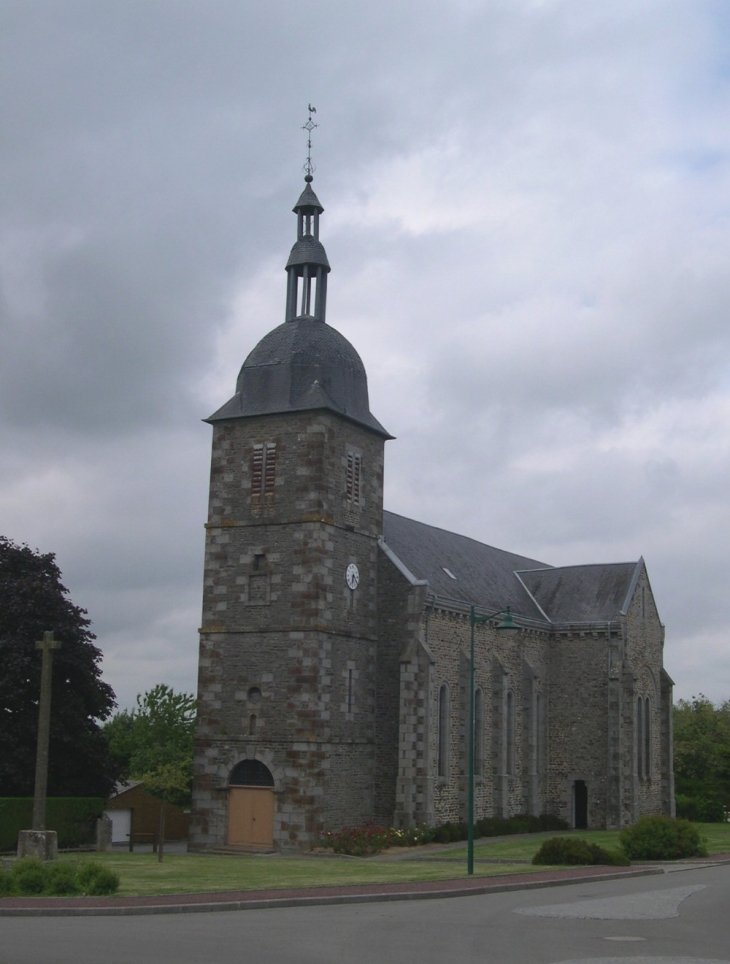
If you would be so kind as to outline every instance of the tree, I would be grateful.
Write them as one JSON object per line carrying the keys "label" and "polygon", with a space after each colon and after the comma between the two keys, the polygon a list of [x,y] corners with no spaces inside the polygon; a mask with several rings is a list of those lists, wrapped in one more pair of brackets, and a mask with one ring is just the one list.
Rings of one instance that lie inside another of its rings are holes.
{"label": "tree", "polygon": [[681,700],[674,708],[675,784],[678,815],[693,819],[711,822],[724,820],[724,809],[730,807],[730,700],[716,706],[701,694],[688,701]]}
{"label": "tree", "polygon": [[190,801],[192,778],[193,739],[196,713],[196,697],[186,693],[177,693],[165,684],[158,684],[150,690],[137,696],[135,709],[118,712],[104,727],[111,754],[123,777],[142,780],[150,792],[172,803],[187,805]]}
{"label": "tree", "polygon": [[113,689],[101,679],[101,652],[95,645],[86,611],[71,603],[53,553],[41,554],[0,535],[0,796],[33,796],[41,664],[41,654],[34,645],[50,629],[63,645],[54,653],[48,781],[48,796],[108,796],[118,776],[99,723],[108,718],[116,703]]}

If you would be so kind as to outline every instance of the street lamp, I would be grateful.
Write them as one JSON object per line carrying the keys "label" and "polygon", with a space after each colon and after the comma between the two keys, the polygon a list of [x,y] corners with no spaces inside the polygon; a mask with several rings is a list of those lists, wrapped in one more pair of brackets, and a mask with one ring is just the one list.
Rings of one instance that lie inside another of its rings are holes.
{"label": "street lamp", "polygon": [[515,635],[520,632],[520,627],[515,624],[509,605],[504,609],[487,615],[477,616],[475,612],[475,607],[470,605],[470,679],[469,692],[470,696],[469,711],[469,743],[468,766],[468,813],[467,818],[468,836],[467,859],[467,873],[472,876],[474,867],[474,767],[475,745],[475,626],[500,616],[504,617],[495,629],[507,636]]}

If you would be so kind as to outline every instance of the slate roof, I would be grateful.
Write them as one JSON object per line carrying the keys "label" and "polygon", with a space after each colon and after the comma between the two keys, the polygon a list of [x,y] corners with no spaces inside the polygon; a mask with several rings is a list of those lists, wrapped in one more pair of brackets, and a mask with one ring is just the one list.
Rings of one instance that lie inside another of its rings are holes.
{"label": "slate roof", "polygon": [[515,614],[545,623],[592,623],[618,619],[634,586],[643,561],[627,563],[557,567],[483,544],[471,538],[409,519],[386,511],[383,523],[385,551],[395,557],[400,565],[416,579],[427,582],[430,591],[439,597],[486,609],[500,610],[509,606]]}
{"label": "slate roof", "polygon": [[[510,606],[514,613],[544,621],[543,616],[520,581],[514,575],[515,570],[535,567],[544,568],[546,564],[483,544],[471,538],[418,522],[386,511],[383,523],[383,539],[387,546],[416,579],[427,581],[431,591],[442,597],[497,610]],[[457,578],[449,577],[446,568]]]}
{"label": "slate roof", "polygon": [[579,621],[602,621],[617,620],[625,608],[628,596],[633,587],[638,567],[643,563],[636,562],[571,566],[518,572],[518,576],[543,612],[551,622],[560,623]]}
{"label": "slate roof", "polygon": [[292,210],[296,213],[301,209],[305,210],[309,208],[317,209],[321,214],[324,210],[319,200],[310,183],[307,183],[296,204]]}
{"label": "slate roof", "polygon": [[370,412],[366,372],[360,356],[346,338],[326,323],[309,316],[301,316],[284,323],[265,335],[245,360],[238,377],[235,396],[205,421],[211,422],[232,418],[317,409],[328,409],[364,425],[389,439],[389,434]]}
{"label": "slate roof", "polygon": [[330,272],[330,267],[324,246],[319,241],[308,235],[295,242],[291,250],[289,258],[287,262],[286,268],[298,265],[322,265]]}

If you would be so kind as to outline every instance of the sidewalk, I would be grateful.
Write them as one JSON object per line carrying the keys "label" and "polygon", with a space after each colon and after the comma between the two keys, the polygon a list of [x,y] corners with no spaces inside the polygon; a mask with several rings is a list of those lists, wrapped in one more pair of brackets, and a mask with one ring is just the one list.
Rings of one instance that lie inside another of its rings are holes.
{"label": "sidewalk", "polygon": [[212,912],[263,909],[283,907],[446,898],[569,885],[574,883],[647,876],[730,863],[730,853],[668,864],[641,864],[626,868],[597,866],[538,871],[490,878],[480,877],[463,877],[447,880],[271,890],[221,892],[135,897],[14,897],[0,899],[0,916],[115,916]]}

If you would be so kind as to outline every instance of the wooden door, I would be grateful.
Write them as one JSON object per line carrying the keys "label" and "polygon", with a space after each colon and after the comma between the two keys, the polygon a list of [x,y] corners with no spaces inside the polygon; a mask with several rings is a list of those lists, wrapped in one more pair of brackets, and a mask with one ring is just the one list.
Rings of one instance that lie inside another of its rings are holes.
{"label": "wooden door", "polygon": [[228,844],[256,848],[269,848],[273,845],[274,794],[272,789],[253,787],[233,787],[228,788]]}

